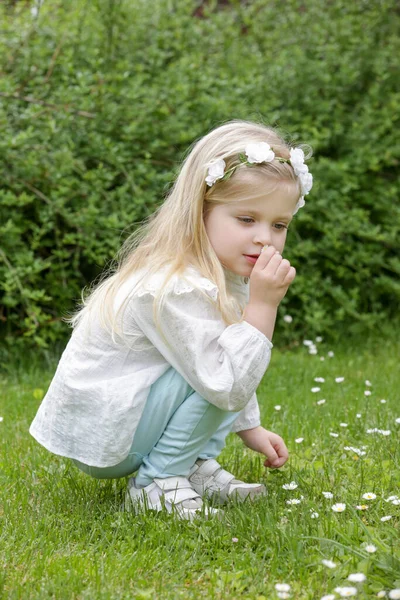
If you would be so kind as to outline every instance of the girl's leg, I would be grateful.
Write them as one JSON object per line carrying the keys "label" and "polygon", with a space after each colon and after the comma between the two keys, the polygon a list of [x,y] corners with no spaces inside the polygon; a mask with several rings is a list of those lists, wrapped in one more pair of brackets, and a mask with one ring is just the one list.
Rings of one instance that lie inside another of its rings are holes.
{"label": "girl's leg", "polygon": [[[176,476],[187,477],[191,468],[210,438],[214,436],[213,448],[223,447],[225,438],[238,414],[221,410],[201,397],[198,393],[193,390],[175,411],[167,423],[162,434],[155,445],[143,456],[143,460],[136,477],[136,485],[141,488],[150,484],[154,478],[164,478]],[[138,451],[146,446],[147,432],[155,411],[149,410],[146,414],[146,418],[140,421],[132,446],[132,450]],[[220,430],[224,434],[218,437],[218,443],[215,437],[216,430]]]}
{"label": "girl's leg", "polygon": [[238,416],[238,413],[228,413],[231,415],[231,419],[227,417],[217,430],[213,436],[209,439],[199,453],[198,458],[205,460],[216,458],[222,451],[225,446],[225,441],[227,436],[231,431],[232,426],[234,422]]}
{"label": "girl's leg", "polygon": [[[126,459],[117,465],[104,468],[88,466],[78,461],[74,461],[81,470],[97,478],[113,478],[129,476],[140,467],[138,483],[145,486],[152,481],[154,477],[167,477],[171,475],[182,475],[186,476],[205,445],[221,426],[224,433],[219,442],[222,449],[226,435],[238,413],[222,411],[199,396],[179,373],[171,367],[152,385],[144,410],[134,437],[130,453]],[[212,444],[216,449],[215,440]]]}

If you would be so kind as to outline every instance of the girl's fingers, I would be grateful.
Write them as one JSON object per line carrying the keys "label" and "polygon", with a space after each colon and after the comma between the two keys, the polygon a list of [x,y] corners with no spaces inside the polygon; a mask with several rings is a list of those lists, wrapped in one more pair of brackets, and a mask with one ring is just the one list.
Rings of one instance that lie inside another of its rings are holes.
{"label": "girl's fingers", "polygon": [[291,266],[288,272],[285,277],[284,282],[283,280],[284,285],[290,285],[295,278],[296,276],[296,270],[295,268]]}

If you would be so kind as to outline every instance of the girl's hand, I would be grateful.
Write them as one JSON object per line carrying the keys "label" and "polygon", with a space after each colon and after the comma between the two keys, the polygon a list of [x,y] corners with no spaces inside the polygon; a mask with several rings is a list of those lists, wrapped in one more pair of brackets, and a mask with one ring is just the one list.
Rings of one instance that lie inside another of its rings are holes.
{"label": "girl's hand", "polygon": [[267,430],[260,426],[251,429],[238,432],[239,438],[240,436],[246,446],[257,452],[264,454],[267,458],[264,463],[264,467],[275,468],[280,468],[285,464],[289,456],[287,448],[282,438],[278,435]]}
{"label": "girl's hand", "polygon": [[277,307],[285,295],[289,286],[296,276],[296,269],[292,267],[287,259],[283,259],[280,254],[273,245],[263,248],[252,270],[250,277],[250,292],[249,303],[256,304],[265,304]]}

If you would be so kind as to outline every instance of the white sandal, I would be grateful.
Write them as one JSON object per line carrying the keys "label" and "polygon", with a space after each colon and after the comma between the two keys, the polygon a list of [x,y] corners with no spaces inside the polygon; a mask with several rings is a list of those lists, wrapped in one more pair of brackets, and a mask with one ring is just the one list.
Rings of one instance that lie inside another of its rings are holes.
{"label": "white sandal", "polygon": [[234,475],[223,469],[219,463],[214,459],[202,460],[204,459],[198,459],[190,471],[188,479],[195,491],[216,503],[222,504],[230,500],[241,502],[248,498],[252,499],[268,495],[264,485],[256,483],[250,484],[236,479]]}
{"label": "white sandal", "polygon": [[129,478],[125,501],[125,510],[132,510],[137,513],[147,509],[159,511],[166,509],[168,513],[176,512],[178,518],[190,520],[203,515],[207,520],[210,517],[223,512],[217,509],[205,507],[200,495],[195,491],[187,478],[179,476],[174,477],[162,478],[155,478],[152,483],[143,488],[136,487],[135,477]]}

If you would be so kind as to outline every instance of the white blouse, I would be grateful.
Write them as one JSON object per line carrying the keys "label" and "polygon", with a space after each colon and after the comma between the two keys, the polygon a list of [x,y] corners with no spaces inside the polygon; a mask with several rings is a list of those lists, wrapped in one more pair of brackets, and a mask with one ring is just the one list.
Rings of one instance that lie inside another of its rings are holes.
{"label": "white blouse", "polygon": [[[151,277],[148,282],[132,292],[138,273],[134,273],[119,291],[113,308],[119,307],[123,299],[129,297],[123,316],[123,329],[126,342],[116,340],[93,319],[89,325],[87,314],[74,330],[61,358],[47,392],[29,429],[32,436],[49,451],[59,455],[72,458],[91,466],[104,467],[116,465],[127,457],[152,384],[172,366],[203,398],[225,411],[241,411],[231,429],[235,432],[260,426],[260,413],[255,392],[268,366],[273,345],[262,332],[245,321],[226,326],[218,310],[190,282],[194,282],[214,300],[219,290],[214,283],[204,277],[190,265],[182,276],[174,275],[167,285],[166,302],[160,314],[160,324],[168,345],[164,342],[153,321],[153,300],[164,277],[163,270]],[[242,306],[247,304],[249,296],[249,280],[224,269],[228,288],[239,300]]]}

